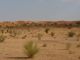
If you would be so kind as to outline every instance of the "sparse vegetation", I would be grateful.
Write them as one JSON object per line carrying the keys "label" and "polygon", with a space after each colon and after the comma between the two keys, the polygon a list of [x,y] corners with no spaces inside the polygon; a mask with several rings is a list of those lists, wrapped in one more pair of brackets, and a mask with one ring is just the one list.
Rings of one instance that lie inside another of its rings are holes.
{"label": "sparse vegetation", "polygon": [[[20,22],[19,24],[19,21],[17,25],[17,23],[14,25],[11,24],[11,25],[8,26],[13,26],[15,27],[9,27],[7,26],[5,29],[5,26],[1,28],[0,29],[0,56],[1,56],[0,58],[3,60],[4,60],[7,58],[2,58],[5,57],[3,56],[8,57],[6,56],[11,57],[10,59],[16,60],[20,60],[18,59],[23,60],[29,59],[32,60],[30,59],[34,60],[38,59],[39,60],[47,60],[51,59],[52,60],[56,59],[59,60],[60,57],[61,58],[65,60],[68,60],[66,59],[71,60],[72,58],[72,60],[76,59],[74,60],[79,60],[80,58],[79,54],[80,50],[79,51],[80,47],[80,28],[75,27],[75,28],[73,27],[78,25],[74,24],[76,25],[69,23],[67,25],[66,21],[65,23],[61,22],[62,23],[57,22],[59,23],[55,22],[57,23],[51,22],[52,23],[48,22],[50,23],[40,22],[39,25],[36,21],[36,23],[32,23],[31,21],[29,22]],[[36,56],[36,55],[39,51],[39,56]],[[25,42],[26,40],[26,43],[23,47],[23,45]],[[23,52],[25,53],[22,53],[22,49],[24,49]],[[7,24],[3,24],[3,25],[8,25],[8,22]],[[36,41],[38,43],[38,47],[36,43]],[[40,53],[39,50],[39,46],[40,48]],[[9,60],[9,57],[8,59],[6,60]],[[35,57],[34,59],[32,58]],[[58,56],[59,58],[57,58]],[[69,25],[70,24],[72,25]],[[15,50],[16,49],[18,50]]]}
{"label": "sparse vegetation", "polygon": [[46,28],[45,31],[45,33],[48,33],[49,32],[49,28]]}
{"label": "sparse vegetation", "polygon": [[77,36],[77,41],[79,41],[80,35],[79,33]]}
{"label": "sparse vegetation", "polygon": [[52,31],[51,34],[52,38],[54,35],[54,33]]}
{"label": "sparse vegetation", "polygon": [[15,30],[10,30],[9,33],[11,37],[16,37],[18,34],[19,33]]}
{"label": "sparse vegetation", "polygon": [[38,36],[38,40],[41,40],[42,36],[41,32],[40,34],[39,32],[37,38]]}
{"label": "sparse vegetation", "polygon": [[76,34],[73,32],[69,32],[68,35],[68,37],[72,37]]}
{"label": "sparse vegetation", "polygon": [[39,49],[38,49],[36,44],[32,41],[31,41],[24,46],[25,48],[25,55],[26,53],[29,58],[33,58],[36,53],[37,53]]}
{"label": "sparse vegetation", "polygon": [[5,38],[5,36],[1,35],[0,36],[0,42],[4,42]]}
{"label": "sparse vegetation", "polygon": [[4,30],[2,28],[1,32],[4,33]]}

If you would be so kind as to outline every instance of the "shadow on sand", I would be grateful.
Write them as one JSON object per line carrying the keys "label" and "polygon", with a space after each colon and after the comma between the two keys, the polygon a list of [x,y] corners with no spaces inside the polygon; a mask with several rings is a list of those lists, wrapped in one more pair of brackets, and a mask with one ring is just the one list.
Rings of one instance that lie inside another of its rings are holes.
{"label": "shadow on sand", "polygon": [[8,59],[29,59],[29,57],[5,57]]}

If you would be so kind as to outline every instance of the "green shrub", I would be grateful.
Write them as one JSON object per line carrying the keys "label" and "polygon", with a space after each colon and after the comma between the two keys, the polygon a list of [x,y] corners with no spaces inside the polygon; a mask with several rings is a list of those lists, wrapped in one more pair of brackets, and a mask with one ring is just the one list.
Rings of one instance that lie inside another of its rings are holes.
{"label": "green shrub", "polygon": [[34,41],[31,41],[23,47],[25,47],[25,53],[27,54],[28,58],[33,58],[34,56],[38,51],[37,45],[34,43],[32,42]]}

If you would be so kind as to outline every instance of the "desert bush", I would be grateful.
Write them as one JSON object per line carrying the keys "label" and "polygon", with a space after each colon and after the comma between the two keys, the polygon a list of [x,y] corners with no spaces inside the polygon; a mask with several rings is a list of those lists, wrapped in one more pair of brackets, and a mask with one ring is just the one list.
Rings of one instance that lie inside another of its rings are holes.
{"label": "desert bush", "polygon": [[51,34],[52,38],[54,35],[54,33],[52,31]]}
{"label": "desert bush", "polygon": [[42,36],[42,34],[38,33],[37,38],[38,36],[38,40],[41,40]]}
{"label": "desert bush", "polygon": [[69,32],[68,35],[69,37],[73,37],[75,34],[74,32]]}
{"label": "desert bush", "polygon": [[34,41],[31,41],[29,42],[24,46],[25,50],[26,55],[27,53],[28,58],[33,58],[34,56],[38,51],[37,45],[34,43],[32,42]]}
{"label": "desert bush", "polygon": [[16,37],[16,33],[13,33],[9,35],[12,37]]}
{"label": "desert bush", "polygon": [[17,37],[15,36],[19,35],[17,31],[13,30],[12,30],[9,32],[11,37]]}
{"label": "desert bush", "polygon": [[4,42],[5,38],[5,36],[1,35],[0,36],[0,42]]}
{"label": "desert bush", "polygon": [[68,25],[68,29],[70,29],[74,26],[71,24],[70,24]]}
{"label": "desert bush", "polygon": [[4,30],[1,30],[1,33],[4,33]]}
{"label": "desert bush", "polygon": [[49,32],[49,28],[46,28],[45,31],[47,34]]}

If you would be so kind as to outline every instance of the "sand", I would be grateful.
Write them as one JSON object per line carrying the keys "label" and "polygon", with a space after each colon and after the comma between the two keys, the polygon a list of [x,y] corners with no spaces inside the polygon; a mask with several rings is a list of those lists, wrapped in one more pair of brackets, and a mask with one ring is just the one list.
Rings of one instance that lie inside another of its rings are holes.
{"label": "sand", "polygon": [[[8,33],[3,33],[3,36],[6,36],[5,40],[3,41],[5,42],[1,42],[0,45],[0,60],[80,60],[80,45],[79,47],[80,43],[80,35],[79,37],[80,32],[80,28],[74,28],[70,29],[66,28],[56,28],[52,27],[54,28],[49,28],[49,32],[47,34],[45,31],[46,28],[39,28],[23,29],[11,29],[16,32],[17,32],[15,37],[14,32],[11,34],[7,32]],[[30,59],[28,58],[21,58],[22,57],[27,57],[27,56],[24,52],[24,45],[28,43],[30,41],[32,41],[37,43],[39,50],[39,52],[34,56],[35,57]],[[73,37],[69,37],[68,34],[70,31],[74,32],[75,34]],[[51,32],[55,33],[53,34],[55,35],[51,36]],[[8,58],[9,57],[14,57],[14,58]],[[6,29],[3,30],[6,32]],[[16,57],[18,57],[20,58],[16,58],[15,58]],[[2,34],[1,31],[0,34]]]}

